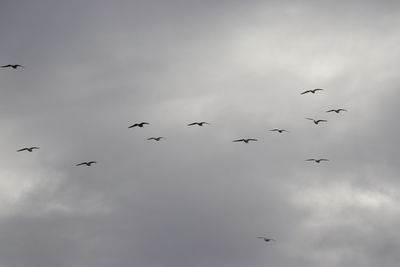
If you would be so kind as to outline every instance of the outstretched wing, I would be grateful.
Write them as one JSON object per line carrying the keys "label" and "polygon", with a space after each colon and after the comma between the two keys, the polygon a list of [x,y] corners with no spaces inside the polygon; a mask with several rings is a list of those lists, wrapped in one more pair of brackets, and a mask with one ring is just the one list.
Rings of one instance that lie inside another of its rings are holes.
{"label": "outstretched wing", "polygon": [[327,159],[319,159],[319,161],[330,161]]}
{"label": "outstretched wing", "polygon": [[306,161],[315,161],[315,159],[306,159]]}
{"label": "outstretched wing", "polygon": [[17,152],[26,151],[30,149],[27,148],[24,148],[17,150]]}
{"label": "outstretched wing", "polygon": [[127,128],[130,128],[137,127],[139,125],[135,123],[135,124],[132,125]]}
{"label": "outstretched wing", "polygon": [[196,122],[191,123],[186,125],[189,126],[198,125],[198,123]]}
{"label": "outstretched wing", "polygon": [[30,147],[30,149],[40,149],[40,147]]}
{"label": "outstretched wing", "polygon": [[77,166],[87,165],[87,162],[83,162],[81,163],[75,165]]}
{"label": "outstretched wing", "polygon": [[236,140],[231,141],[233,142],[244,142],[246,140],[242,139],[238,139]]}
{"label": "outstretched wing", "polygon": [[307,90],[303,92],[302,91],[301,95],[311,92],[313,92],[311,90]]}
{"label": "outstretched wing", "polygon": [[249,139],[247,140],[249,141],[258,141],[258,139],[251,138]]}
{"label": "outstretched wing", "polygon": [[1,66],[1,68],[12,67],[12,65],[8,64],[9,65],[5,65]]}

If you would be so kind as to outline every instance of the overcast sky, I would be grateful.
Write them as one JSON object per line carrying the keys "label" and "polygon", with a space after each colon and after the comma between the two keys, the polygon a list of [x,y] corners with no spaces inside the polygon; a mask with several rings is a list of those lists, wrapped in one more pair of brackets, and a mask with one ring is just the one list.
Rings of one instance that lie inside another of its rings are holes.
{"label": "overcast sky", "polygon": [[[400,261],[400,150],[398,117],[400,113],[399,71],[400,67],[400,3],[393,1],[303,1],[87,0],[5,0],[0,2],[0,65],[19,64],[27,67],[20,69],[0,68],[0,267],[243,267],[396,267]],[[239,138],[258,138],[258,142],[246,144],[231,142]],[[206,121],[212,124],[202,127],[186,127],[193,121]],[[151,122],[147,127],[127,129],[131,124],[143,121]],[[40,146],[34,153],[15,151],[25,146]],[[99,162],[91,167],[75,167],[77,163],[92,160]],[[329,120],[326,124],[314,125],[307,117]],[[330,162],[305,162],[306,158],[329,158]],[[344,108],[349,111],[338,114],[324,112],[333,108]],[[311,88],[325,88],[315,94],[299,94]],[[166,136],[161,142],[146,141],[150,136]],[[255,237],[264,235],[278,240],[267,243]],[[269,132],[273,128],[286,128],[290,133]]]}

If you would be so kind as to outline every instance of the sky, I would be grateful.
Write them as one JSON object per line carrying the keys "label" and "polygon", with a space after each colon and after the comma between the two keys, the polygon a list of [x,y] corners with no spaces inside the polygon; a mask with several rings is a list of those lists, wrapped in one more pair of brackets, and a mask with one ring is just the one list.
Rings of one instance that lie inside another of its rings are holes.
{"label": "sky", "polygon": [[[400,261],[400,192],[399,127],[397,123],[400,106],[399,76],[400,3],[393,1],[289,1],[98,0],[72,1],[50,0],[5,0],[0,3],[0,65],[22,64],[22,69],[1,68],[0,76],[0,267],[125,267],[130,266],[153,267],[318,267],[396,267]],[[246,144],[231,142],[241,138],[257,138],[258,142]],[[211,125],[187,127],[187,123],[206,120]],[[28,146],[40,146],[34,153],[15,151]],[[131,124],[144,121],[151,123],[145,127],[128,129]],[[306,162],[307,158],[328,158],[330,162]],[[329,121],[318,125],[304,118],[310,117]],[[91,160],[99,162],[89,167],[74,165]],[[324,88],[315,94],[299,94],[312,88]],[[325,113],[332,108],[345,108],[349,112]],[[145,140],[153,136],[165,136],[164,140],[157,142]],[[274,128],[284,128],[290,132],[281,134],[269,131]],[[265,242],[257,236],[271,237],[277,242]]]}

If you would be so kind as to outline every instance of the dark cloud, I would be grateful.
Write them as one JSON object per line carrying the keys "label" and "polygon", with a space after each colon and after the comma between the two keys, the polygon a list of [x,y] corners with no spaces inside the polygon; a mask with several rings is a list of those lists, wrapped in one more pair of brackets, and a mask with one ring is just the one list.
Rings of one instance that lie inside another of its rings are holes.
{"label": "dark cloud", "polygon": [[[397,74],[398,2],[350,1],[299,1],[295,3],[226,1],[43,1],[6,1],[0,8],[1,64],[18,63],[27,67],[20,70],[1,69],[0,110],[1,125],[0,217],[0,266],[174,266],[376,266],[395,267],[398,262],[399,237],[396,233],[398,222],[398,150],[396,118],[398,111]],[[41,146],[35,153],[15,153],[18,148],[32,145]],[[317,127],[305,117],[325,118],[329,123]],[[319,87],[327,89],[314,95],[299,95],[304,90]],[[328,157],[330,161],[319,164],[304,161],[311,157]],[[258,138],[259,142],[244,144],[231,142],[238,138]],[[342,114],[326,114],[327,109],[344,107],[350,111]],[[148,127],[128,129],[129,124],[149,120]],[[78,162],[95,160],[99,163],[91,167],[75,167]],[[202,127],[187,127],[192,121],[208,121],[212,124]],[[272,236],[277,242],[268,243],[255,238],[261,235]],[[286,128],[290,133],[279,134],[267,131],[275,127]],[[145,140],[151,136],[166,136],[166,140],[152,142]]]}

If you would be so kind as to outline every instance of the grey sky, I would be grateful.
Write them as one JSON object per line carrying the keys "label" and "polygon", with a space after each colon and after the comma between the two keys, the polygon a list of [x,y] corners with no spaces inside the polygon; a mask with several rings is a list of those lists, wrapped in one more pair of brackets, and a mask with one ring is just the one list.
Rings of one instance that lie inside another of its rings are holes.
{"label": "grey sky", "polygon": [[[177,267],[232,266],[317,267],[396,267],[400,261],[399,161],[398,157],[400,128],[397,124],[400,97],[398,88],[400,8],[396,1],[226,1],[93,1],[36,1],[3,1],[0,5],[0,65],[21,64],[27,67],[21,70],[1,69],[0,74],[0,241],[0,267],[104,267],[112,266]],[[40,145],[40,150],[33,153],[16,153],[17,148]],[[76,163],[95,159],[99,163],[89,168],[75,167]],[[328,124],[316,126],[305,117],[327,118]],[[318,164],[303,161],[311,157],[326,157],[331,161]],[[339,115],[325,113],[327,109],[344,107],[350,111]],[[231,142],[238,138],[258,138],[259,142],[247,144]],[[142,121],[151,122],[147,127],[128,129],[129,124]],[[314,95],[299,95],[303,91],[312,88],[327,89]],[[207,121],[212,124],[202,127],[186,127],[192,121]],[[265,235],[277,239],[276,243],[266,243],[255,237]],[[279,134],[267,131],[275,127],[288,129],[291,133]],[[166,136],[166,140],[155,142],[146,141],[149,136]]]}

